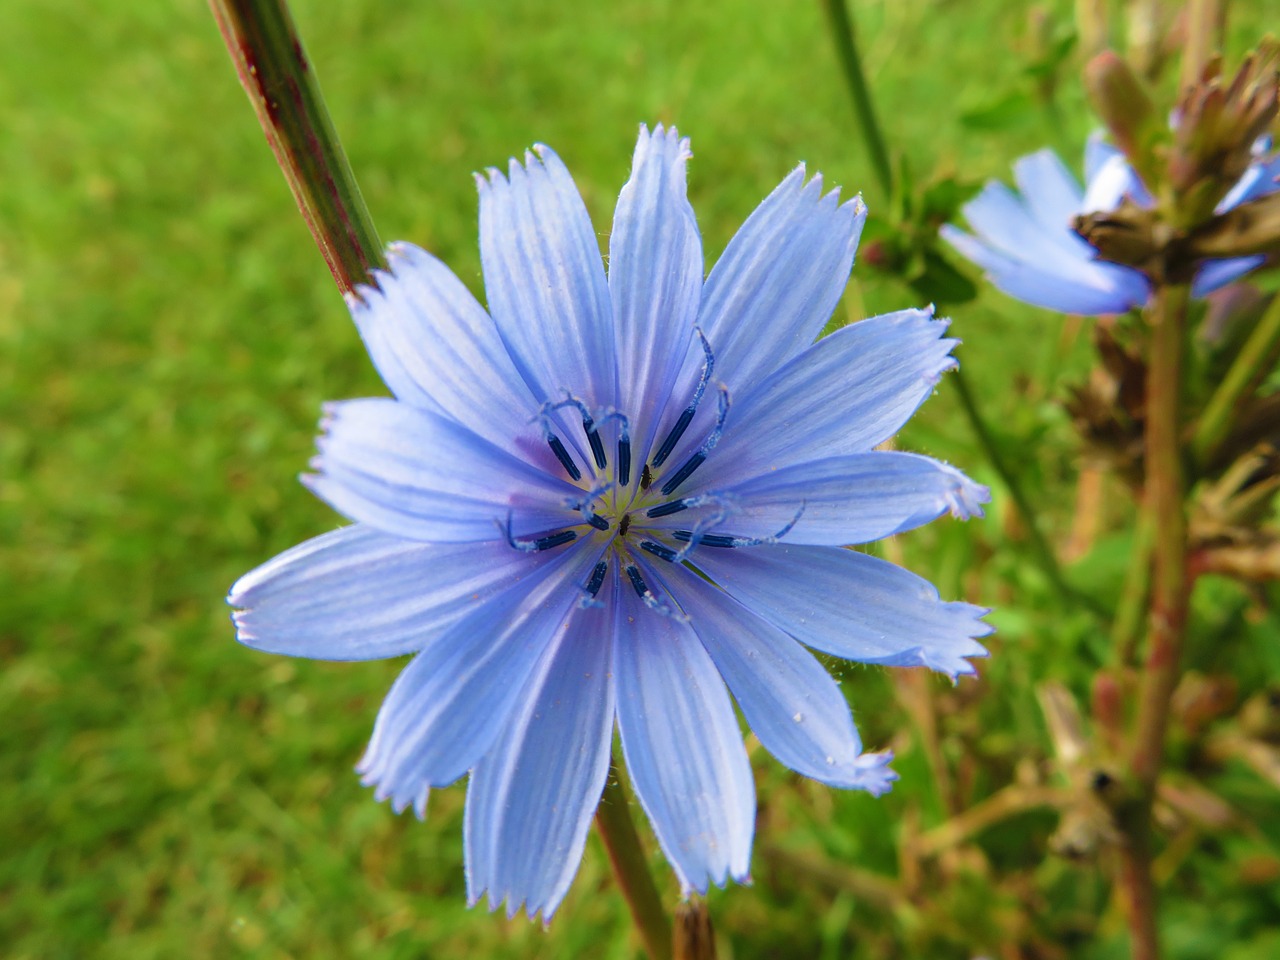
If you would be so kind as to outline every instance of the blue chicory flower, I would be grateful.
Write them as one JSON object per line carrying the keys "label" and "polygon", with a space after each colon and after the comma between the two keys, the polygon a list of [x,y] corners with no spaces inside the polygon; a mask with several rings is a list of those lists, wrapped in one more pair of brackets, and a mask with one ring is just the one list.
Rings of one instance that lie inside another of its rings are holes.
{"label": "blue chicory flower", "polygon": [[[1115,210],[1126,196],[1142,206],[1151,206],[1152,197],[1119,149],[1094,136],[1087,145],[1085,158],[1086,184],[1084,191],[1056,154],[1046,149],[1019,159],[1014,165],[1014,177],[1022,196],[997,181],[989,182],[978,196],[961,208],[976,237],[948,224],[941,227],[941,236],[964,256],[985,271],[988,279],[1003,292],[1027,303],[1068,313],[1091,315],[1122,313],[1145,304],[1151,294],[1149,281],[1139,270],[1097,259],[1097,251],[1070,228],[1075,215]],[[1263,138],[1254,147],[1254,162],[1218,205],[1218,213],[1276,190],[1280,171],[1280,157],[1270,156],[1270,139]],[[1206,261],[1200,266],[1193,284],[1193,295],[1201,298],[1261,265],[1263,256]]]}
{"label": "blue chicory flower", "polygon": [[566,167],[544,146],[480,178],[480,238],[488,313],[440,261],[408,243],[391,246],[388,269],[349,303],[362,338],[395,399],[364,399],[328,405],[309,488],[356,522],[287,551],[235,583],[229,596],[240,641],[262,651],[336,661],[415,655],[387,695],[359,770],[379,798],[424,815],[429,791],[470,774],[464,827],[469,898],[550,917],[571,885],[607,774],[615,721],[633,786],[686,892],[746,877],[756,811],[752,777],[730,692],[762,744],[786,766],[830,785],[882,793],[894,778],[887,753],[864,753],[844,695],[806,646],[863,663],[929,667],[953,677],[972,672],[987,611],[963,602],[941,602],[933,586],[893,564],[845,548],[919,526],[945,513],[979,516],[988,491],[947,465],[920,455],[874,449],[903,425],[953,363],[946,321],[909,309],[851,325],[813,344],[846,286],[866,210],[796,168],[749,218],[704,283],[701,239],[684,188],[688,141],[661,127],[640,132],[630,179],[618,199],[605,274],[594,229]]}

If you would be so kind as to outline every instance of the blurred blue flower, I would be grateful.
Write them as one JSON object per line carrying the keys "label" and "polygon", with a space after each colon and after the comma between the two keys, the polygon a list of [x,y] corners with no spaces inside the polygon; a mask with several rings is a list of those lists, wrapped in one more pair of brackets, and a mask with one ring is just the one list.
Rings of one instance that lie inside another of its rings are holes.
{"label": "blurred blue flower", "polygon": [[954,362],[945,322],[916,309],[864,320],[813,343],[843,294],[866,213],[860,199],[843,204],[800,166],[750,216],[704,283],[701,239],[684,188],[688,141],[661,127],[640,133],[630,178],[617,203],[606,274],[588,213],[564,164],[545,146],[479,178],[480,238],[488,313],[442,263],[413,245],[393,245],[387,270],[349,306],[374,362],[395,397],[330,404],[307,486],[356,523],[293,548],[242,578],[229,593],[240,641],[259,650],[320,659],[355,660],[415,654],[384,701],[359,770],[380,798],[424,814],[429,791],[470,773],[464,825],[469,898],[551,916],[570,886],[608,770],[615,720],[633,787],[686,891],[746,877],[755,815],[753,780],[730,692],[762,744],[789,768],[832,785],[882,793],[894,778],[887,753],[864,753],[843,693],[806,646],[864,663],[929,667],[954,677],[974,671],[967,658],[985,655],[983,608],[940,600],[934,587],[893,564],[843,548],[914,528],[943,514],[978,515],[988,492],[947,465],[919,455],[874,450],[903,425]]}
{"label": "blurred blue flower", "polygon": [[[976,237],[948,224],[941,227],[941,236],[965,257],[983,269],[994,286],[1016,299],[1062,312],[1089,315],[1120,313],[1145,304],[1151,291],[1148,279],[1135,269],[1097,259],[1097,252],[1070,228],[1075,215],[1115,210],[1126,195],[1143,207],[1153,204],[1149,192],[1119,150],[1095,136],[1088,143],[1085,156],[1086,186],[1083,190],[1058,157],[1048,149],[1020,158],[1014,165],[1014,177],[1022,196],[997,181],[990,181],[978,196],[961,208]],[[1278,189],[1280,158],[1270,155],[1270,140],[1263,138],[1254,146],[1255,161],[1218,205],[1218,213]],[[1194,296],[1205,296],[1262,264],[1263,256],[1207,261],[1200,265],[1192,287]]]}

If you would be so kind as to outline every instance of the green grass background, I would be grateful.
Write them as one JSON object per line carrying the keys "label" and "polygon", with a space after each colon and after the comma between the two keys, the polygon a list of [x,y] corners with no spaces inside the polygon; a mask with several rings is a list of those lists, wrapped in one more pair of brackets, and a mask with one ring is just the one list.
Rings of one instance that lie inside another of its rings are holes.
{"label": "green grass background", "polygon": [[[333,528],[339,519],[299,486],[322,400],[384,393],[279,175],[203,2],[18,0],[0,6],[0,956],[16,958],[327,957],[637,957],[638,947],[594,836],[573,889],[551,928],[464,908],[460,786],[436,792],[425,825],[376,804],[351,771],[399,662],[339,665],[275,659],[237,646],[222,598],[234,578],[293,543]],[[438,253],[481,295],[472,173],[543,140],[570,164],[603,237],[640,122],[673,122],[694,139],[689,188],[711,262],[762,196],[800,159],[883,212],[817,3],[653,2],[554,5],[527,0],[300,3],[295,14],[381,237],[410,239]],[[1069,62],[1054,119],[1037,107],[1027,2],[886,1],[853,5],[890,146],[920,175],[953,173],[973,185],[1046,142],[1078,149],[1091,125]],[[1100,923],[1080,955],[1123,956],[1122,929],[1096,871],[1058,865],[1044,851],[1047,813],[983,838],[991,863],[1033,875],[1053,896],[1031,917],[981,869],[941,893],[955,926],[943,939],[756,857],[753,885],[712,892],[724,957],[973,956],[1030,923],[1070,949],[1072,925]],[[943,524],[899,540],[910,564],[951,595],[997,605],[993,658],[955,692],[936,682],[952,716],[943,745],[954,754],[976,748],[996,771],[1047,749],[1033,685],[1052,676],[1082,691],[1106,643],[1029,565],[999,488],[987,521]],[[1062,318],[1025,309],[989,292],[953,312],[967,374],[1013,452],[1056,540],[1069,528],[1076,458],[1065,417],[1051,401],[1089,359],[1083,340],[1065,335]],[[816,788],[756,754],[762,810],[758,840],[893,875],[902,822],[936,825],[944,809],[885,670],[849,667],[840,671],[867,744],[896,746],[903,780],[884,800]],[[1226,837],[1205,849],[1165,915],[1182,957],[1275,957],[1274,892],[1243,889],[1222,863]],[[1277,675],[1274,616],[1247,622],[1242,596],[1229,590],[1198,616],[1244,651],[1225,665],[1247,679]],[[992,480],[946,383],[902,442]],[[903,283],[860,266],[836,322],[920,301]],[[1113,529],[1076,575],[1109,597],[1124,566],[1126,502],[1108,516]],[[1236,48],[1280,13],[1280,2],[1239,5]],[[1266,790],[1242,777],[1247,809],[1275,812]],[[1069,2],[1045,8],[1057,36],[1071,31]],[[673,902],[671,873],[655,853],[654,865]],[[973,800],[1000,785],[979,780]]]}

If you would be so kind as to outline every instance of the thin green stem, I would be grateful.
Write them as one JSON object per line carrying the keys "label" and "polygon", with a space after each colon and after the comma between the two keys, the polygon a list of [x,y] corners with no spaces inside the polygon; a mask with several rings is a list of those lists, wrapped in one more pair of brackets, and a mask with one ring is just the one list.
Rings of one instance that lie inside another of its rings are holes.
{"label": "thin green stem", "polygon": [[893,179],[891,162],[872,101],[856,43],[855,29],[844,0],[824,0],[833,38],[849,92],[852,98],[857,121],[872,162],[878,185],[887,201],[893,197]]}
{"label": "thin green stem", "polygon": [[1132,953],[1135,960],[1158,960],[1159,948],[1156,925],[1156,896],[1151,871],[1152,849],[1152,808],[1161,765],[1172,696],[1179,679],[1190,592],[1187,542],[1186,481],[1181,444],[1181,396],[1189,286],[1181,283],[1156,286],[1148,308],[1152,331],[1146,401],[1144,505],[1153,535],[1154,560],[1151,589],[1149,641],[1140,684],[1137,717],[1129,764],[1135,788],[1132,799],[1119,814],[1119,825],[1124,834],[1122,875],[1128,895]]}
{"label": "thin green stem", "polygon": [[357,284],[368,282],[371,269],[385,265],[382,247],[327,112],[315,75],[311,70],[284,0],[210,0],[210,5],[238,75],[301,212],[342,294],[354,294]]}
{"label": "thin green stem", "polygon": [[1202,413],[1191,441],[1191,450],[1195,463],[1202,467],[1211,461],[1225,440],[1240,402],[1253,394],[1272,370],[1280,352],[1280,294],[1272,298],[1269,306],[1250,334]]}
{"label": "thin green stem", "polygon": [[672,924],[663,907],[629,809],[629,800],[619,778],[619,766],[616,762],[610,772],[596,816],[596,825],[608,853],[614,873],[650,960],[672,960]]}
{"label": "thin green stem", "polygon": [[961,370],[957,369],[949,375],[958,393],[962,408],[987,459],[1003,483],[1015,508],[1027,531],[1032,555],[1045,576],[1062,595],[1101,619],[1104,615],[1094,599],[1080,593],[1067,582],[1055,553],[1039,528],[1037,514],[1014,472],[1010,467],[988,425],[978,409],[975,399]]}

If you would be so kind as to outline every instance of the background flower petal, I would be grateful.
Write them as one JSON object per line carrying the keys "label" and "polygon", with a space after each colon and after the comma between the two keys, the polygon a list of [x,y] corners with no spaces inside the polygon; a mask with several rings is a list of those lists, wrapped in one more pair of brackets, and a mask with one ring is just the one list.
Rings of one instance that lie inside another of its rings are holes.
{"label": "background flower petal", "polygon": [[[691,627],[675,617],[660,615],[647,608],[625,582],[617,592],[614,671],[616,676],[618,718],[627,769],[636,793],[653,826],[664,853],[675,869],[683,890],[705,892],[711,882],[721,886],[729,876],[741,880],[747,876],[755,813],[754,785],[741,734],[724,682]],[[651,588],[658,580],[650,570],[644,576]]]}
{"label": "background flower petal", "polygon": [[1015,179],[1027,208],[1035,219],[1048,229],[1069,228],[1071,220],[1080,209],[1083,193],[1078,182],[1055,152],[1049,148],[1019,158],[1013,165]]}
{"label": "background flower petal", "polygon": [[364,399],[326,405],[325,433],[318,441],[319,455],[312,464],[320,473],[302,478],[314,492],[344,514],[397,536],[439,542],[485,541],[504,538],[498,524],[513,513],[516,535],[563,527],[569,514],[564,505],[566,498],[580,497],[582,490],[539,469],[442,416],[387,399]]}
{"label": "background flower petal", "polygon": [[806,645],[849,660],[894,666],[926,666],[954,677],[975,672],[966,658],[986,656],[986,650],[975,638],[989,635],[993,629],[980,619],[988,611],[965,602],[941,602],[935,588],[922,578],[883,560],[841,548],[782,544],[727,550],[708,548],[695,551],[689,559],[742,605]]}
{"label": "background flower petal", "polygon": [[921,455],[892,451],[873,451],[800,464],[771,471],[723,490],[702,493],[707,505],[647,522],[654,527],[689,530],[698,520],[721,511],[726,517],[713,532],[751,538],[769,538],[791,525],[784,538],[788,543],[842,546],[873,541],[920,526],[948,512],[960,519],[983,515],[981,505],[990,501],[989,491],[945,463]]}
{"label": "background flower petal", "polygon": [[614,720],[614,699],[611,665],[612,612],[602,606],[575,609],[543,657],[502,734],[472,771],[467,792],[465,827],[468,897],[473,905],[486,890],[491,909],[506,899],[510,917],[524,905],[530,919],[541,910],[545,922],[555,913],[580,865],[588,829],[601,795],[608,770]]}
{"label": "background flower petal", "polygon": [[325,660],[360,660],[390,657],[418,651],[472,610],[554,559],[554,554],[515,552],[504,542],[453,544],[430,544],[389,535],[363,524],[354,524],[294,546],[241,578],[231,589],[227,602],[240,609],[233,615],[239,642],[267,652]]}
{"label": "background flower petal", "polygon": [[[664,129],[660,124],[652,133],[641,127],[629,180],[620,193],[610,238],[608,275],[620,368],[627,373],[620,379],[618,406],[630,418],[638,463],[644,460],[676,377],[689,352],[699,306],[703,276],[701,238],[686,193],[686,163],[690,155],[688,138],[680,138],[675,128]],[[676,398],[677,405],[686,403],[689,398]]]}
{"label": "background flower petal", "polygon": [[449,416],[495,444],[510,444],[517,436],[538,436],[536,424],[530,422],[538,407],[516,370],[491,318],[461,281],[437,258],[410,243],[395,243],[388,250],[389,270],[376,272],[377,286],[361,286],[359,298],[349,298],[350,311],[373,361],[386,384],[402,402]]}
{"label": "background flower petal", "polygon": [[934,319],[931,310],[907,310],[859,321],[822,339],[733,403],[730,410],[724,437],[696,476],[701,489],[720,489],[793,464],[866,451],[895,434],[933,390],[943,372],[956,365],[949,352],[958,341],[943,337],[949,321]]}
{"label": "background flower petal", "polygon": [[613,406],[616,399],[617,365],[610,297],[598,241],[586,209],[568,170],[551,149],[540,144],[526,154],[524,166],[512,159],[506,179],[495,169],[488,170],[488,178],[477,176],[480,198],[480,249],[489,310],[514,361],[536,401],[561,401],[569,391],[593,407]]}
{"label": "background flower petal", "polygon": [[721,590],[681,567],[675,567],[666,579],[676,588],[679,601],[742,711],[748,724],[764,746],[783,764],[804,775],[838,787],[855,788],[886,786],[882,775],[867,776],[860,759],[862,745],[843,694],[822,665],[795,640],[741,606]]}
{"label": "background flower petal", "polygon": [[475,610],[421,651],[397,678],[380,709],[368,748],[358,767],[366,785],[375,785],[377,800],[389,799],[404,807],[426,787],[444,786],[458,779],[488,751],[516,705],[534,667],[580,594],[574,585],[593,558],[581,551],[545,567]]}

